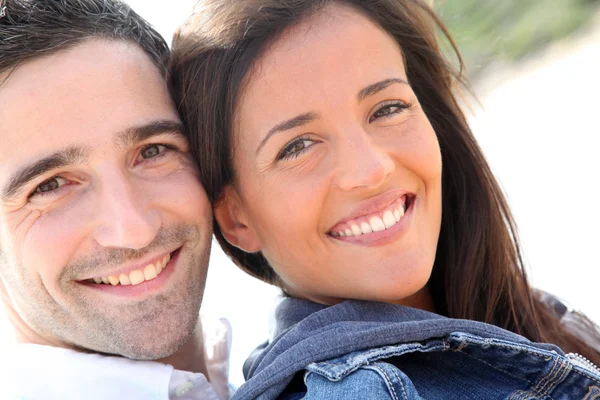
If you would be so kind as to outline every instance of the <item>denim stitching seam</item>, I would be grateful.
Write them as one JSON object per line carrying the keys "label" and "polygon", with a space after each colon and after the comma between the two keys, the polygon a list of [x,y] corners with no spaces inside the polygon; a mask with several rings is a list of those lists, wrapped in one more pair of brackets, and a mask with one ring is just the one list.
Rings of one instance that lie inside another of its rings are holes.
{"label": "denim stitching seam", "polygon": [[[395,400],[399,400],[399,399],[395,390],[393,386],[390,378],[386,372],[381,368],[377,365],[374,364],[369,367],[378,370],[383,376],[386,381],[391,392]],[[409,400],[408,397],[407,400]]]}
{"label": "denim stitching seam", "polygon": [[600,384],[600,380],[599,380],[594,377],[580,371],[574,368],[573,369],[572,371],[578,374],[587,379],[589,379],[595,382],[596,383]]}
{"label": "denim stitching seam", "polygon": [[394,366],[392,370],[392,371],[398,380],[401,386],[404,397],[408,400],[409,400],[408,396],[405,389],[404,384],[397,372],[397,368]]}
{"label": "denim stitching seam", "polygon": [[556,372],[556,376],[552,377],[552,380],[548,380],[547,388],[543,392],[539,393],[552,399],[552,397],[548,394],[551,390],[555,388],[557,384],[563,380],[565,375],[569,372],[568,363],[566,363],[566,360],[562,360],[559,367]]}
{"label": "denim stitching seam", "polygon": [[461,353],[478,361],[487,365],[492,368],[496,370],[512,377],[516,379],[522,380],[534,385],[534,383],[527,379],[522,377],[519,377],[501,369],[500,369],[477,357],[468,353],[461,351]]}
{"label": "denim stitching seam", "polygon": [[560,365],[558,362],[558,358],[554,359],[554,364],[550,372],[546,375],[540,380],[539,380],[537,384],[531,391],[537,395],[540,395],[546,392],[546,387],[550,385],[554,380],[555,376],[559,373],[560,369]]}
{"label": "denim stitching seam", "polygon": [[510,400],[515,400],[535,398],[539,398],[542,396],[548,397],[550,400],[554,400],[553,397],[548,395],[547,392],[552,388],[551,383],[558,381],[554,378],[562,371],[561,377],[566,371],[567,373],[567,368],[561,368],[565,363],[558,364],[558,358],[554,359],[554,364],[550,372],[541,379],[535,384],[533,388],[529,390],[522,390],[517,392],[511,396]]}

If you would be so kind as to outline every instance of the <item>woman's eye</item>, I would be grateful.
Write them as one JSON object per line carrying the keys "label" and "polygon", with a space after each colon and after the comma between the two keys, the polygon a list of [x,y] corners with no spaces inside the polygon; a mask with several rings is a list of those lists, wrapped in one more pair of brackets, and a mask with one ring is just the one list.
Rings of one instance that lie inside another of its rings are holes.
{"label": "woman's eye", "polygon": [[294,140],[287,144],[277,156],[277,160],[292,158],[297,156],[301,154],[305,150],[315,144],[315,141],[308,139],[304,138],[299,138]]}
{"label": "woman's eye", "polygon": [[391,103],[385,104],[374,112],[372,116],[370,117],[369,122],[372,122],[377,119],[388,117],[401,112],[410,106],[402,102],[395,102]]}
{"label": "woman's eye", "polygon": [[67,184],[67,180],[61,177],[53,177],[39,184],[31,195],[31,196],[48,194],[56,191],[66,184]]}

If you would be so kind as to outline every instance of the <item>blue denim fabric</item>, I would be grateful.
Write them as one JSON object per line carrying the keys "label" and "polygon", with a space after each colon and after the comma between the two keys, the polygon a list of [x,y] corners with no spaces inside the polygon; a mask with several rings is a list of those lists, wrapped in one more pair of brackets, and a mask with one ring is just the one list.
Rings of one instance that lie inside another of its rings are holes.
{"label": "blue denim fabric", "polygon": [[433,339],[420,343],[414,343],[391,346],[345,355],[336,359],[308,365],[305,377],[307,392],[303,398],[307,400],[320,399],[361,399],[586,399],[600,398],[600,376],[592,371],[574,364],[571,359],[556,352],[540,349],[534,346],[519,344],[501,340],[487,339],[465,333],[454,333],[442,339]]}
{"label": "blue denim fabric", "polygon": [[[298,299],[286,299],[277,310],[277,329],[274,339],[266,346],[257,350],[245,365],[246,376],[249,380],[238,389],[233,399],[283,399],[287,400],[344,399],[514,399],[576,399],[589,400],[600,399],[600,375],[552,345],[533,343],[522,337],[493,326],[478,322],[450,319],[420,310],[380,303],[349,301],[328,308]],[[303,374],[305,387],[294,392],[286,388],[296,374]]]}

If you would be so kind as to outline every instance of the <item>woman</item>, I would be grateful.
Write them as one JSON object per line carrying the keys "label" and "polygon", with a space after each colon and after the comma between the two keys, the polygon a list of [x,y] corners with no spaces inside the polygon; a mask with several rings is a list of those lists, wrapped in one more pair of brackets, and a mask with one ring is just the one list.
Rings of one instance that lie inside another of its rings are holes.
{"label": "woman", "polygon": [[247,374],[251,379],[238,392],[239,398],[377,398],[401,394],[406,398],[539,398],[594,398],[600,391],[600,373],[551,345],[538,345],[528,341],[554,343],[566,352],[582,354],[598,364],[600,354],[590,346],[599,336],[585,318],[575,318],[577,328],[562,326],[560,314],[529,287],[523,267],[514,223],[504,198],[470,130],[453,94],[462,77],[453,73],[437,46],[435,25],[453,45],[442,24],[425,4],[417,0],[358,0],[256,1],[207,0],[174,42],[173,83],[204,184],[215,206],[215,234],[222,247],[240,267],[258,278],[281,287],[289,297],[278,309],[277,333],[273,341],[249,360]]}

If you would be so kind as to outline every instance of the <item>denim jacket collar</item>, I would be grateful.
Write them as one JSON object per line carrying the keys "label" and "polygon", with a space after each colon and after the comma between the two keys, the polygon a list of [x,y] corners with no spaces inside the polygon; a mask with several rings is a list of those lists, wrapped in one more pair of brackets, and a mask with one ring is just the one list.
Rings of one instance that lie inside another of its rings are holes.
{"label": "denim jacket collar", "polygon": [[[253,379],[241,386],[237,394],[247,398],[254,398],[261,394],[271,394],[270,399],[282,392],[297,372],[303,370],[308,364],[332,359],[352,352],[370,348],[421,341],[433,338],[442,337],[454,332],[462,332],[472,334],[485,338],[492,338],[527,344],[531,343],[528,339],[497,327],[476,321],[451,319],[425,311],[407,307],[382,303],[351,300],[329,307],[303,300],[287,298],[276,309],[276,329],[273,339],[255,351],[243,366],[246,379]],[[553,345],[536,344],[536,346],[564,354],[560,349]]]}

